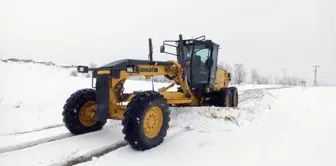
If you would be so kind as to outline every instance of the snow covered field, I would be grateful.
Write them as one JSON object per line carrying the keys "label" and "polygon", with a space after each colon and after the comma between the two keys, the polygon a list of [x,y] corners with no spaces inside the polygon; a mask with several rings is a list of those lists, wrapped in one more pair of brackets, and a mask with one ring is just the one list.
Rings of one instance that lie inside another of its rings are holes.
{"label": "snow covered field", "polygon": [[[61,111],[66,99],[74,92],[79,89],[91,87],[91,79],[83,77],[73,77],[69,76],[72,69],[65,69],[56,67],[52,67],[38,64],[22,63],[21,64],[12,62],[4,63],[0,61],[0,75],[4,77],[0,87],[0,109],[1,113],[0,120],[0,135],[8,135],[42,129],[40,128],[60,126],[62,123]],[[125,91],[130,92],[136,90],[150,90],[152,87],[151,82],[143,81],[130,80],[125,82]],[[239,87],[239,92],[241,93],[248,89],[270,87],[277,87],[280,85],[255,85],[255,86],[247,84]],[[167,83],[155,83],[154,85],[155,89],[168,85]],[[174,87],[169,90],[175,90],[175,87]]]}
{"label": "snow covered field", "polygon": [[[11,165],[74,165],[87,166],[95,165],[99,166],[112,165],[164,165],[250,165],[324,165],[336,165],[336,108],[334,104],[336,100],[336,87],[309,87],[305,90],[300,87],[281,88],[277,85],[249,85],[239,86],[240,100],[241,102],[238,109],[226,109],[213,107],[189,108],[172,108],[172,120],[168,134],[164,142],[156,148],[143,152],[133,151],[123,140],[120,121],[109,121],[103,130],[85,135],[73,136],[63,127],[61,114],[63,105],[67,97],[77,89],[91,87],[91,80],[87,78],[75,77],[69,77],[70,70],[33,64],[0,63],[0,73],[3,77],[0,89],[0,166]],[[151,82],[133,80],[126,82],[126,91],[151,89]],[[163,87],[165,83],[155,83],[155,88]]]}

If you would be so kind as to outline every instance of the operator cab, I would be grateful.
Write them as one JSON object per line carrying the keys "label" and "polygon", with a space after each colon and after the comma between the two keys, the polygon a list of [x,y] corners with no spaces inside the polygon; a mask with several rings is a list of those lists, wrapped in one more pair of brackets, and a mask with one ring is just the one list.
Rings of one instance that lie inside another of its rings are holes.
{"label": "operator cab", "polygon": [[[205,40],[204,36],[199,37],[195,39],[191,39],[183,40],[180,34],[180,40],[176,41],[164,41],[164,45],[162,45],[160,50],[161,54],[163,52],[170,54],[177,55],[177,59],[179,63],[181,63],[184,69],[185,73],[184,73],[187,78],[189,86],[193,89],[196,89],[202,91],[208,88],[213,88],[215,81],[216,77],[217,61],[219,45],[215,43],[210,40]],[[165,52],[165,45],[172,46],[176,47],[176,54]],[[169,42],[173,42],[177,45],[167,44]]]}

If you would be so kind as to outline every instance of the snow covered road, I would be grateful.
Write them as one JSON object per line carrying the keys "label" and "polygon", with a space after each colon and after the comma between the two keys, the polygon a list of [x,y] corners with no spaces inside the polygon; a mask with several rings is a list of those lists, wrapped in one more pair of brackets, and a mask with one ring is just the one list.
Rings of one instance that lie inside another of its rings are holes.
{"label": "snow covered road", "polygon": [[[125,146],[129,148],[123,138],[120,122],[111,120],[103,129],[104,130],[84,135],[73,136],[62,126],[51,128],[13,135],[0,136],[0,161],[0,165],[69,165],[89,160],[94,156],[100,156],[106,153]],[[167,136],[165,142],[169,143],[175,137],[187,131],[192,131],[197,129],[197,132],[209,132],[212,125],[218,125],[222,127],[221,131],[230,131],[237,127],[238,114],[234,113],[238,111],[219,108],[208,108],[172,108],[172,123]],[[261,89],[258,90],[250,91],[249,90],[248,97],[252,100],[263,95],[265,91]],[[244,93],[240,96],[244,97]]]}
{"label": "snow covered road", "polygon": [[[162,145],[150,151],[142,152],[136,152],[127,147],[121,148],[92,161],[80,164],[78,166],[106,166],[115,163],[119,166],[138,165],[167,165],[188,165],[192,166],[211,165],[227,165],[231,166],[246,165],[250,166],[289,165],[294,165],[315,166],[319,165],[328,166],[336,166],[336,108],[334,104],[336,97],[336,88],[315,88],[311,87],[304,91],[300,88],[293,88],[270,91],[261,99],[259,103],[254,100],[252,104],[259,104],[258,109],[253,111],[266,111],[253,121],[252,125],[243,125],[239,127],[234,127],[226,130],[222,130],[226,123],[218,124],[213,123],[217,120],[211,119],[212,124],[205,127],[209,130],[199,130],[202,126],[208,123],[200,123],[191,131],[166,142]],[[262,105],[270,109],[263,109]]]}
{"label": "snow covered road", "polygon": [[[190,108],[172,108],[172,123],[164,143],[156,148],[143,152],[133,151],[123,140],[120,122],[116,121],[111,121],[100,131],[83,135],[65,137],[55,141],[45,142],[29,147],[0,154],[0,165],[72,165],[76,164],[80,166],[97,165],[101,166],[114,164],[122,165],[153,165],[157,163],[164,165],[220,165],[224,163],[231,166],[242,165],[335,165],[336,143],[335,145],[336,135],[335,107],[332,102],[336,97],[335,88],[307,88],[306,92],[300,88],[287,88],[274,90],[256,90],[241,94],[241,98],[245,98],[237,110],[212,107]],[[10,136],[12,137],[33,136],[34,132]],[[61,127],[47,130],[59,130],[59,134],[69,133]],[[320,99],[327,100],[323,105],[316,103]],[[51,135],[58,132],[50,132]],[[36,131],[39,133],[47,131]],[[12,146],[15,147],[12,139]]]}

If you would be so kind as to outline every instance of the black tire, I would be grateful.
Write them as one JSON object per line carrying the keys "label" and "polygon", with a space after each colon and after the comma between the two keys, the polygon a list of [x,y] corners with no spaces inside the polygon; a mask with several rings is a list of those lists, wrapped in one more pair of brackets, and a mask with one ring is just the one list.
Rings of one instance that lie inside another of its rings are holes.
{"label": "black tire", "polygon": [[219,97],[220,101],[219,105],[222,107],[230,107],[231,97],[232,96],[231,91],[227,88],[222,88],[220,91],[220,95]]}
{"label": "black tire", "polygon": [[[141,151],[147,150],[157,146],[163,142],[164,138],[167,134],[167,131],[169,127],[170,115],[169,107],[164,98],[160,93],[152,91],[146,91],[136,94],[138,95],[134,96],[127,106],[127,108],[124,114],[124,118],[122,121],[123,129],[122,131],[125,136],[124,139],[130,144],[133,149]],[[145,115],[149,109],[156,106],[159,107],[162,114],[162,124],[160,129],[157,135],[153,138],[149,138],[145,135],[143,127]]]}
{"label": "black tire", "polygon": [[230,103],[231,107],[236,107],[234,108],[238,107],[239,99],[238,89],[235,87],[229,87],[229,89],[232,95],[231,97],[231,101]]}
{"label": "black tire", "polygon": [[203,103],[201,103],[205,106],[209,106],[222,107],[231,107],[231,101],[232,95],[230,90],[228,89],[230,88],[223,88],[218,91],[209,93],[204,96],[206,98],[211,98]]}
{"label": "black tire", "polygon": [[81,89],[72,94],[66,101],[66,102],[63,108],[63,114],[62,112],[63,118],[63,123],[64,121],[66,127],[71,133],[76,135],[101,130],[105,124],[107,122],[96,122],[91,126],[86,126],[81,123],[80,120],[79,116],[80,112],[80,108],[86,103],[90,101],[92,101],[96,102],[96,95],[95,90],[91,89]]}

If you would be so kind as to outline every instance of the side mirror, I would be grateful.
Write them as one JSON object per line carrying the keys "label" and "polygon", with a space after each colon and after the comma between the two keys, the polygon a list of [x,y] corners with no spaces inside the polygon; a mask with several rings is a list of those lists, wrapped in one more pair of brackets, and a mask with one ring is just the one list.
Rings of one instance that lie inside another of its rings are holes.
{"label": "side mirror", "polygon": [[165,51],[165,46],[163,45],[161,46],[160,47],[160,53],[164,53]]}

